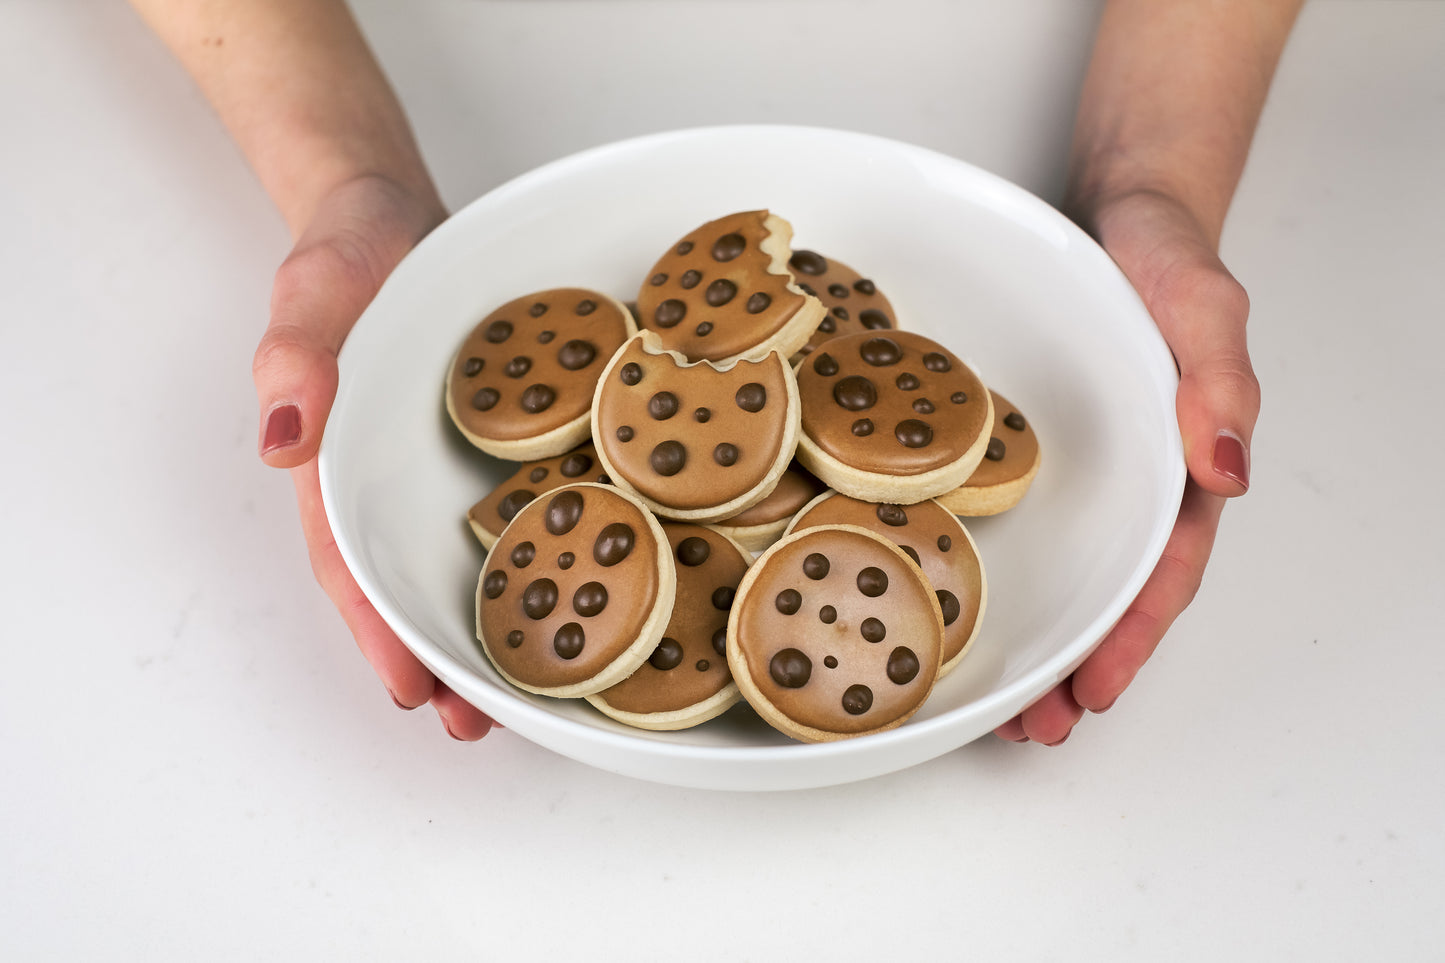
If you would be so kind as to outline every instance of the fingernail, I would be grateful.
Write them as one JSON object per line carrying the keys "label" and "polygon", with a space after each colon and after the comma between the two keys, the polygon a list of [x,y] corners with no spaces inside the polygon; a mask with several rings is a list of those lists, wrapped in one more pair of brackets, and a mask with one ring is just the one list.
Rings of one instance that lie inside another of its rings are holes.
{"label": "fingernail", "polygon": [[456,735],[452,730],[448,722],[443,718],[442,723],[445,730],[450,737],[455,740],[464,742],[467,741]]}
{"label": "fingernail", "polygon": [[261,454],[265,455],[280,449],[289,447],[299,442],[302,433],[301,414],[298,406],[294,404],[285,404],[273,409],[267,418],[264,434]]}
{"label": "fingernail", "polygon": [[1048,747],[1057,747],[1062,745],[1067,741],[1071,734],[1070,732],[1060,739],[1054,742],[1044,744]]}
{"label": "fingernail", "polygon": [[1096,709],[1090,710],[1097,714],[1109,711],[1114,705],[1117,700],[1116,699],[1103,706]]}
{"label": "fingernail", "polygon": [[394,693],[390,693],[390,689],[388,691],[391,696],[392,700],[397,707],[405,711],[412,711],[417,707],[413,706],[409,706],[400,701]]}
{"label": "fingernail", "polygon": [[1215,471],[1237,482],[1247,490],[1249,485],[1249,476],[1248,453],[1242,440],[1230,430],[1223,430],[1217,435],[1212,455],[1212,466]]}

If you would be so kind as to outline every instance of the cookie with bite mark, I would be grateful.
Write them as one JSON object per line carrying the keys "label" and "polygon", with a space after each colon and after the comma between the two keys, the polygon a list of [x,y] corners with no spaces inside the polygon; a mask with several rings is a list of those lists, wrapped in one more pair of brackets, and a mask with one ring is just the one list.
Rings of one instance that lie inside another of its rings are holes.
{"label": "cookie with bite mark", "polygon": [[664,522],[663,528],[673,555],[677,577],[676,602],[663,637],[646,662],[624,681],[586,698],[603,713],[625,724],[651,730],[676,730],[696,726],[723,713],[742,698],[726,661],[726,625],[736,589],[752,560],[750,553],[716,530],[692,524]]}
{"label": "cookie with bite mark", "polygon": [[447,410],[457,428],[476,447],[499,458],[525,462],[560,455],[587,440],[590,429],[590,403],[599,374],[608,359],[636,329],[630,313],[620,302],[598,291],[581,288],[556,288],[528,294],[507,302],[485,316],[464,341],[450,365],[445,394]]}
{"label": "cookie with bite mark", "polygon": [[472,531],[485,548],[490,548],[517,512],[539,496],[562,486],[582,482],[610,483],[610,479],[602,468],[595,447],[589,442],[563,455],[522,463],[516,472],[468,510],[467,519]]}
{"label": "cookie with bite mark", "polygon": [[996,392],[991,391],[995,414],[990,439],[983,459],[976,470],[960,488],[939,496],[938,501],[951,512],[965,516],[984,516],[1002,513],[1017,505],[1027,492],[1038,472],[1041,462],[1041,448],[1032,426],[1011,402]]}
{"label": "cookie with bite mark", "polygon": [[788,267],[792,225],[766,210],[735,213],[704,224],[674,244],[655,264],[636,297],[639,326],[656,333],[663,348],[680,352],[689,359],[727,363],[736,359],[761,359],[774,349],[789,358],[807,342],[825,315],[822,303],[799,287]]}
{"label": "cookie with bite mark", "polygon": [[768,549],[742,579],[729,623],[727,645],[729,666],[743,696],[765,721],[789,736],[807,742],[834,741],[893,729],[911,717],[930,694],[942,661],[943,618],[938,599],[919,566],[896,546],[860,526],[827,526],[792,533]]}
{"label": "cookie with bite mark", "polygon": [[527,691],[555,697],[581,697],[606,689],[631,675],[655,649],[672,614],[676,590],[675,566],[667,538],[654,516],[633,498],[609,486],[585,483],[563,487],[524,506],[495,542],[479,578],[476,596],[477,636],[488,659],[507,681]]}
{"label": "cookie with bite mark", "polygon": [[823,343],[836,337],[867,330],[889,330],[897,327],[895,313],[891,304],[875,283],[841,261],[825,257],[811,250],[795,250],[789,262],[789,266],[802,290],[819,298],[827,312],[818,327],[793,361],[810,353]]}

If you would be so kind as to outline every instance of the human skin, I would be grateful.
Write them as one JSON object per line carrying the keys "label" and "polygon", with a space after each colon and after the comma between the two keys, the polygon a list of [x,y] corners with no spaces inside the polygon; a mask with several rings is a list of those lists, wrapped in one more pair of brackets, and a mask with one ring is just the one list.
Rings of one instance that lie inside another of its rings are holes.
{"label": "human skin", "polygon": [[[1074,674],[996,732],[1007,740],[1060,745],[1086,711],[1103,712],[1123,693],[1200,585],[1225,501],[1248,489],[1248,449],[1260,401],[1245,345],[1248,297],[1217,257],[1219,238],[1271,77],[1301,0],[1110,0],[1103,13],[1077,116],[1065,211],[1108,249],[1140,294],[1173,351],[1181,372],[1177,411],[1190,475],[1177,523],[1158,566],[1123,618]],[[264,463],[291,471],[314,573],[398,707],[432,704],[448,733],[461,740],[480,739],[495,723],[443,685],[410,653],[366,599],[340,557],[322,507],[315,459],[337,384],[337,351],[363,310],[400,259],[447,215],[420,155],[403,111],[342,0],[130,0],[190,73],[240,148],[291,230],[294,247],[275,275],[269,323],[252,365],[260,409],[258,448]]]}

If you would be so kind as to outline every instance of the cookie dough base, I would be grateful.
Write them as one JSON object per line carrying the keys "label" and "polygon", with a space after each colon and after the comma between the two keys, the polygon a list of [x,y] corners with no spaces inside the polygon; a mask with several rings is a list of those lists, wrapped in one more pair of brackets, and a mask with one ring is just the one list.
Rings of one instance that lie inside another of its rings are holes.
{"label": "cookie dough base", "polygon": [[697,726],[722,714],[743,699],[736,682],[730,682],[727,686],[712,696],[694,705],[667,712],[647,713],[628,712],[612,707],[601,694],[588,695],[586,700],[606,716],[632,727],[655,731],[675,731]]}
{"label": "cookie dough base", "polygon": [[1031,486],[1041,464],[1041,451],[1027,472],[1018,478],[992,486],[970,486],[966,484],[953,491],[937,496],[937,501],[954,514],[967,517],[981,517],[999,514],[1012,508],[1020,502]]}
{"label": "cookie dough base", "polygon": [[777,521],[749,526],[731,526],[726,521],[714,523],[714,526],[751,553],[756,554],[765,550],[781,537],[791,521],[791,517],[785,517]]}

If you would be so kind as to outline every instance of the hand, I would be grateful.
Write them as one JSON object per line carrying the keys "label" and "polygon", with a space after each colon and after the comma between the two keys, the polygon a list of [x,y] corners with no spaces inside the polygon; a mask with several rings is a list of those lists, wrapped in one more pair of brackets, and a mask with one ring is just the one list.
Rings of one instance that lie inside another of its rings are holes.
{"label": "hand", "polygon": [[324,194],[296,245],[275,276],[269,326],[256,352],[253,370],[262,415],[260,454],[266,464],[291,470],[314,575],[345,620],[362,651],[399,707],[409,710],[431,701],[448,733],[458,740],[478,740],[494,726],[492,720],[448,689],[402,644],[362,593],[338,551],[322,506],[316,455],[338,384],[337,351],[360,315],[400,259],[447,215],[434,196],[419,197],[381,176],[364,176],[346,182]]}
{"label": "hand", "polygon": [[1087,224],[1141,296],[1175,356],[1181,376],[1175,404],[1189,473],[1177,522],[1157,566],[1125,614],[1075,673],[1018,716],[994,730],[1002,739],[1060,745],[1086,710],[1100,713],[1111,707],[1153,652],[1177,616],[1190,604],[1200,585],[1226,499],[1243,494],[1248,488],[1250,440],[1259,409],[1259,389],[1246,350],[1247,295],[1216,255],[1208,233],[1180,202],[1155,191],[1140,191],[1103,202],[1079,220]]}

